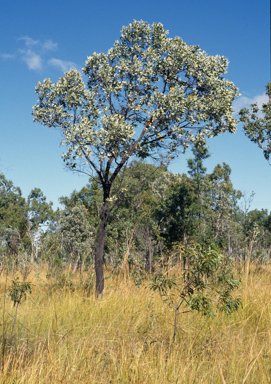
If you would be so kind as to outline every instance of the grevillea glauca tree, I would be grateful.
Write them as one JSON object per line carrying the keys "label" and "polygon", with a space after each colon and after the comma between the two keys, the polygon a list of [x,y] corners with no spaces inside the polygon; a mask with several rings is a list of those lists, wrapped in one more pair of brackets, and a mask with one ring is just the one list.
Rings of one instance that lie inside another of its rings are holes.
{"label": "grevillea glauca tree", "polygon": [[107,53],[95,53],[87,59],[83,72],[88,78],[85,83],[80,72],[74,69],[67,72],[54,84],[49,78],[37,84],[38,103],[33,107],[34,121],[50,127],[56,127],[63,131],[65,151],[62,157],[70,169],[98,176],[103,192],[103,205],[95,255],[96,287],[97,296],[102,294],[104,288],[103,257],[110,201],[115,197],[111,195],[111,188],[117,176],[130,159],[136,157],[144,158],[160,155],[172,158],[195,142],[202,142],[225,131],[235,132],[237,122],[233,117],[232,102],[239,93],[234,84],[223,77],[227,71],[228,61],[224,56],[209,56],[197,46],[188,46],[180,37],[170,38],[161,23],[148,24],[142,21],[135,21],[122,29],[120,38]]}

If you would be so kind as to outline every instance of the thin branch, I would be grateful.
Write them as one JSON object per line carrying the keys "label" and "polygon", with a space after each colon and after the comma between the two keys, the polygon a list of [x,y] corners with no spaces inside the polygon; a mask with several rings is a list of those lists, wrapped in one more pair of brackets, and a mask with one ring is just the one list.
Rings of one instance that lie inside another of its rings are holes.
{"label": "thin branch", "polygon": [[94,169],[98,175],[102,183],[103,181],[103,180],[101,172],[97,169],[95,165],[86,153],[83,147],[79,141],[78,138],[77,134],[76,136],[75,134],[75,138],[86,159],[89,163]]}
{"label": "thin branch", "polygon": [[271,151],[271,145],[269,146],[263,146],[261,141],[255,137],[253,138],[257,141],[258,145],[261,149],[265,149]]}
{"label": "thin branch", "polygon": [[121,161],[115,170],[113,174],[110,179],[110,181],[111,185],[114,181],[119,172],[122,168],[123,166],[135,151],[137,148],[138,143],[141,141],[144,136],[144,135],[148,130],[152,123],[152,117],[151,117],[143,129],[138,139],[135,141],[127,155],[123,157]]}

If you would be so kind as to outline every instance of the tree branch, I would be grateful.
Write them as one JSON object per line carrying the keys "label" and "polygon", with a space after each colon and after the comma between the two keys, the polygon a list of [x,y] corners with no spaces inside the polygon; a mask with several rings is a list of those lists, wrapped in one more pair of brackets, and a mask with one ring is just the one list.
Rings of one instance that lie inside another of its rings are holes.
{"label": "tree branch", "polygon": [[86,159],[92,167],[93,167],[97,174],[100,179],[101,182],[103,182],[103,180],[101,172],[100,172],[92,161],[86,153],[84,149],[79,140],[77,135],[75,135],[76,142],[77,142]]}
{"label": "tree branch", "polygon": [[121,161],[115,170],[113,174],[110,179],[110,181],[111,185],[114,181],[119,172],[122,168],[123,166],[126,162],[136,150],[137,148],[138,143],[141,141],[144,136],[144,135],[148,130],[152,123],[152,117],[151,117],[143,129],[138,139],[135,141],[127,155],[123,157]]}

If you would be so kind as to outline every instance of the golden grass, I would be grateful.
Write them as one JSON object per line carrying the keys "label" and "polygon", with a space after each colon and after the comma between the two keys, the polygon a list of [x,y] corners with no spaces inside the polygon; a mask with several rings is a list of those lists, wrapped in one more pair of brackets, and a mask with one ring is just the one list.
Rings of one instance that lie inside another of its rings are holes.
{"label": "golden grass", "polygon": [[[267,266],[258,271],[254,270],[244,282],[238,293],[243,299],[243,308],[229,317],[220,313],[214,320],[204,318],[196,313],[182,314],[179,318],[179,331],[175,344],[172,344],[173,326],[173,313],[161,300],[158,294],[143,287],[137,288],[131,283],[124,284],[111,278],[106,281],[106,289],[102,299],[96,301],[94,296],[86,297],[82,290],[77,289],[73,292],[66,290],[47,292],[45,274],[38,279],[33,276],[29,278],[35,285],[33,292],[19,307],[12,346],[8,345],[14,314],[14,309],[7,292],[4,312],[4,292],[5,276],[1,279],[0,334],[1,347],[0,356],[0,377],[1,383],[9,384],[13,383],[108,383],[193,383],[198,384],[223,383],[235,383],[262,384],[271,382],[271,268]],[[4,338],[7,343],[3,349]]]}

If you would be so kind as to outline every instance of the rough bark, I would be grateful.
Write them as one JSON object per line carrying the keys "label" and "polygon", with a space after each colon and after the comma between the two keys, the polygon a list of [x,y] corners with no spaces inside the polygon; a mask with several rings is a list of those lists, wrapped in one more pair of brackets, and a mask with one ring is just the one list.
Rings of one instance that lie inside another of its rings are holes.
{"label": "rough bark", "polygon": [[109,204],[108,200],[110,193],[110,187],[106,187],[108,188],[104,188],[104,202],[102,210],[99,230],[96,250],[95,257],[95,263],[96,285],[96,298],[102,295],[104,288],[104,281],[103,260],[103,256],[105,243],[106,233],[106,229],[109,213]]}
{"label": "rough bark", "polygon": [[96,298],[102,295],[104,288],[103,258],[106,234],[106,229],[109,213],[109,205],[108,198],[110,197],[110,193],[111,187],[115,180],[118,175],[130,157],[134,154],[137,149],[137,146],[141,141],[147,131],[149,127],[152,123],[152,118],[150,118],[148,122],[147,122],[138,139],[135,141],[130,150],[125,156],[123,156],[120,162],[117,166],[110,178],[109,177],[110,172],[110,168],[114,158],[114,155],[108,160],[106,168],[103,174],[102,169],[98,170],[95,165],[89,158],[85,155],[88,161],[93,167],[97,173],[103,186],[103,202],[104,200],[101,216],[101,220],[99,230],[97,245],[95,256],[96,289]]}

